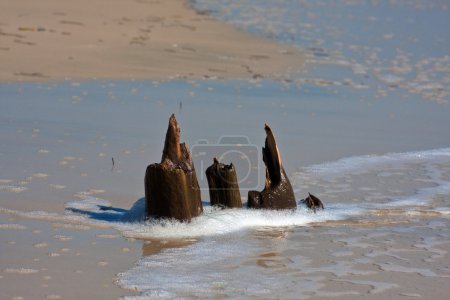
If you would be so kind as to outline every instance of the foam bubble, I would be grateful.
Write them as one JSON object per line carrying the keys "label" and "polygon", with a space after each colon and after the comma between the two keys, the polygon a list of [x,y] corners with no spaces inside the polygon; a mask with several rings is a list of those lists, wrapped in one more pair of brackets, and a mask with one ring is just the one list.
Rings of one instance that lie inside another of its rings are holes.
{"label": "foam bubble", "polygon": [[87,195],[83,195],[85,196],[77,196],[83,199],[82,201],[74,201],[66,203],[66,208],[68,208],[74,210],[78,210],[95,211],[99,210],[102,207],[109,207],[112,205],[109,201],[99,198]]}
{"label": "foam bubble", "polygon": [[[147,258],[141,259],[133,269],[119,275],[118,283],[123,287],[138,290],[142,295],[126,299],[172,298],[185,296],[192,297],[231,296],[245,295],[257,297],[268,297],[274,293],[289,297],[289,290],[296,291],[301,290],[306,293],[319,293],[322,279],[313,277],[318,272],[334,273],[338,278],[349,274],[370,275],[371,271],[356,270],[351,264],[339,260],[326,267],[309,266],[296,256],[265,258],[263,263],[255,263],[255,253],[263,252],[257,238],[247,239],[257,233],[273,232],[274,228],[288,232],[294,227],[303,227],[328,221],[353,220],[364,222],[387,216],[370,213],[373,209],[388,209],[403,216],[419,207],[423,211],[436,196],[450,194],[450,183],[448,179],[450,148],[425,151],[352,157],[304,168],[301,174],[293,174],[293,184],[297,180],[301,184],[320,185],[325,195],[338,194],[334,202],[324,198],[326,209],[315,213],[307,209],[299,202],[297,210],[281,211],[243,209],[216,209],[204,202],[204,213],[188,223],[171,220],[145,220],[145,198],[140,199],[129,209],[113,207],[108,200],[100,198],[101,190],[92,190],[76,194],[77,201],[66,203],[66,215],[53,214],[44,212],[24,212],[0,210],[27,217],[57,221],[53,226],[87,231],[91,226],[115,228],[128,237],[157,240],[168,244],[164,250]],[[406,267],[387,262],[379,264],[379,268],[387,272],[415,273],[427,277],[443,277],[432,270]],[[359,280],[352,283],[362,285],[369,285],[371,294],[381,293],[397,286],[380,282]],[[292,274],[279,271],[287,265],[301,274],[310,274],[307,281],[292,281]],[[382,185],[394,178],[406,177],[411,179],[411,187],[405,188],[399,183],[384,189]],[[349,237],[336,239],[362,249],[373,247],[369,243]],[[439,258],[443,254],[436,251],[437,241],[424,239],[424,245]],[[364,195],[369,201],[365,202],[358,198],[349,204],[339,200],[346,195]],[[180,248],[169,247],[171,240],[196,240]],[[443,203],[433,210],[445,214],[449,210]],[[374,252],[366,257],[388,255],[395,257],[392,253]],[[351,251],[336,253],[336,258],[351,256]],[[231,269],[234,275],[227,282],[222,279],[228,276]],[[113,238],[113,234],[97,236],[104,238]],[[259,274],[258,278],[252,278],[252,273]],[[364,179],[357,182],[354,177],[361,179],[360,173]],[[277,278],[276,285],[273,284],[273,278]],[[106,265],[100,260],[99,266]],[[297,293],[291,297],[299,297]]]}
{"label": "foam bubble", "polygon": [[122,232],[125,236],[137,238],[193,238],[207,236],[222,235],[253,228],[266,227],[276,227],[305,226],[311,223],[317,223],[332,220],[344,219],[360,213],[361,209],[344,205],[329,205],[326,210],[315,213],[307,209],[300,202],[298,209],[281,211],[246,209],[215,209],[204,202],[204,213],[189,223],[166,219],[154,219],[145,221],[145,202],[143,198],[137,201],[130,210],[113,208],[108,200],[86,195],[83,200],[70,202],[65,206],[68,210],[85,217],[85,221],[94,222],[99,221],[109,224]]}
{"label": "foam bubble", "polygon": [[247,209],[216,209],[209,206],[204,206],[204,213],[200,216],[194,219],[189,223],[181,222],[170,220],[154,220],[143,223],[124,223],[117,226],[128,235],[141,238],[192,238],[206,236],[222,235],[254,228],[286,227],[299,226],[306,226],[311,223],[318,223],[331,220],[341,220],[360,213],[360,210],[346,205],[330,205],[326,210],[315,213],[300,206],[296,210],[282,211]]}
{"label": "foam bubble", "polygon": [[[121,231],[125,236],[143,238],[195,238],[199,237],[223,235],[244,230],[267,227],[282,227],[305,226],[333,220],[344,220],[356,215],[363,215],[368,209],[391,207],[399,207],[407,205],[424,205],[437,194],[450,194],[450,183],[442,178],[441,170],[434,165],[442,161],[448,162],[450,155],[450,148],[404,153],[394,153],[376,156],[362,156],[346,158],[331,162],[305,168],[304,174],[311,174],[322,179],[345,174],[357,174],[389,165],[397,165],[407,163],[424,163],[427,170],[427,175],[434,186],[418,189],[414,194],[391,198],[388,203],[375,203],[327,204],[326,210],[320,211],[315,214],[304,208],[299,202],[299,209],[292,211],[281,211],[242,209],[215,209],[205,203],[203,215],[193,219],[190,223],[168,220],[155,220],[145,221],[145,204],[143,198],[139,200],[129,209],[125,209],[112,207],[110,201],[94,196],[105,192],[102,190],[93,190],[75,194],[79,201],[73,201],[66,204],[67,212],[65,216],[43,212],[14,212],[20,215],[33,218],[51,220],[65,223],[54,223],[53,225],[82,230],[88,230],[89,226],[104,227],[113,227]],[[374,191],[367,188],[368,192]],[[361,189],[361,193],[367,192]],[[294,173],[294,183],[296,177]]]}
{"label": "foam bubble", "polygon": [[21,230],[25,230],[27,227],[23,225],[17,224],[0,224],[0,229],[4,229]]}
{"label": "foam bubble", "polygon": [[279,272],[271,268],[262,269],[256,264],[249,264],[246,260],[250,259],[249,250],[254,254],[255,247],[250,240],[242,239],[237,243],[208,239],[187,247],[167,249],[161,253],[141,259],[134,268],[126,272],[119,274],[117,283],[122,287],[140,291],[141,295],[136,297],[132,296],[125,299],[155,299],[196,298],[243,297],[241,296],[267,298],[282,293],[284,298],[298,298],[305,293],[318,291],[320,279],[313,276],[306,281],[300,281],[293,279],[291,272]]}
{"label": "foam bubble", "polygon": [[15,193],[19,193],[24,191],[28,189],[27,188],[22,186],[10,185],[0,185],[0,191],[6,191]]}
{"label": "foam bubble", "polygon": [[37,243],[33,244],[33,247],[38,248],[45,248],[49,245],[47,243],[43,242],[41,243]]}
{"label": "foam bubble", "polygon": [[333,162],[327,162],[304,168],[305,172],[324,177],[331,178],[351,173],[352,174],[358,174],[389,165],[401,165],[407,163],[414,163],[428,161],[432,160],[437,161],[444,160],[448,161],[450,157],[450,148],[444,148],[440,149],[436,149],[423,151],[400,153],[390,153],[382,155],[367,155],[343,158]]}
{"label": "foam bubble", "polygon": [[20,274],[26,275],[31,274],[35,274],[39,272],[38,270],[29,268],[7,268],[3,270],[5,273]]}
{"label": "foam bubble", "polygon": [[51,223],[52,227],[57,228],[71,229],[75,230],[84,231],[90,230],[90,227],[86,225],[80,224],[62,223]]}
{"label": "foam bubble", "polygon": [[65,188],[66,187],[65,185],[55,184],[49,184],[49,187],[56,190],[60,190]]}
{"label": "foam bubble", "polygon": [[68,241],[73,239],[74,238],[70,236],[60,235],[54,235],[53,238],[54,238],[61,241]]}
{"label": "foam bubble", "polygon": [[400,153],[391,153],[383,155],[368,155],[344,158],[333,162],[324,163],[303,168],[298,172],[294,173],[291,180],[296,187],[321,189],[323,195],[340,202],[345,202],[349,196],[353,203],[361,208],[374,209],[387,208],[404,208],[414,206],[424,206],[429,204],[440,195],[450,195],[450,183],[446,177],[445,169],[449,166],[450,148],[434,149],[434,150]]}
{"label": "foam bubble", "polygon": [[32,175],[33,178],[40,179],[44,179],[48,178],[49,175],[45,173],[36,173]]}

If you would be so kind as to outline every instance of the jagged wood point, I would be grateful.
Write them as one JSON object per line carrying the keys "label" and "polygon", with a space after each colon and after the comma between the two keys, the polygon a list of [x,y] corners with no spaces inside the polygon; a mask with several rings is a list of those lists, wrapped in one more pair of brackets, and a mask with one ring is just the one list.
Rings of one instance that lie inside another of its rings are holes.
{"label": "jagged wood point", "polygon": [[199,185],[196,176],[194,165],[189,151],[187,147],[184,143],[180,143],[180,128],[174,114],[172,114],[169,121],[161,163],[150,164],[146,169],[145,180],[146,215],[150,217],[156,217],[173,218],[182,221],[189,221],[203,212]]}

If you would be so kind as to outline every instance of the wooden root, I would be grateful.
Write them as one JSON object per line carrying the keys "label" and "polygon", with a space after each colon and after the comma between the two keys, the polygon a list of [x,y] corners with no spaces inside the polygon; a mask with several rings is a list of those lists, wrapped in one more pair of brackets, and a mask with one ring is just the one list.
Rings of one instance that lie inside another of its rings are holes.
{"label": "wooden root", "polygon": [[265,187],[262,192],[254,191],[249,191],[248,196],[248,208],[281,209],[293,209],[297,207],[294,193],[292,187],[283,167],[274,135],[269,125],[265,124],[266,137],[265,146],[262,150],[263,154],[263,160],[266,166],[266,176]]}
{"label": "wooden root", "polygon": [[321,200],[315,196],[309,193],[308,192],[308,197],[304,199],[304,203],[306,204],[308,208],[313,210],[315,213],[317,209],[322,210],[324,209],[324,206]]}
{"label": "wooden root", "polygon": [[213,164],[207,168],[206,173],[209,188],[210,200],[211,205],[217,205],[222,207],[233,208],[242,208],[242,203],[240,195],[238,183],[235,169],[232,163],[228,165],[221,163],[215,158]]}
{"label": "wooden root", "polygon": [[180,142],[180,129],[177,121],[173,113],[169,121],[161,163],[150,164],[147,168],[145,178],[145,186],[146,212],[147,216],[173,218],[182,221],[189,221],[203,212],[199,185],[196,177],[194,165],[189,151],[185,144]]}

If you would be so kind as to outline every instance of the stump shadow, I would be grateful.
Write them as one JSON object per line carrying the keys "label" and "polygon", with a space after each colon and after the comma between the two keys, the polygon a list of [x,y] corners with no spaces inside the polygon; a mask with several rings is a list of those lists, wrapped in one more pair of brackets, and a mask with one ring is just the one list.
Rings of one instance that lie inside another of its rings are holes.
{"label": "stump shadow", "polygon": [[100,204],[96,205],[94,204],[90,207],[85,209],[73,207],[67,207],[66,210],[74,213],[82,215],[94,220],[112,222],[124,222],[126,223],[141,222],[146,220],[145,209],[145,199],[146,198],[142,197],[133,204],[130,209],[126,209],[118,207],[108,206],[102,205]]}

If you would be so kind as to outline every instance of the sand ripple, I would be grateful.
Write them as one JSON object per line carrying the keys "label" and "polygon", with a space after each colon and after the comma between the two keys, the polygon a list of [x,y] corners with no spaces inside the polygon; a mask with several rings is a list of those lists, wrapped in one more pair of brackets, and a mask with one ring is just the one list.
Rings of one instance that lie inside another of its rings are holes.
{"label": "sand ripple", "polygon": [[5,273],[18,274],[25,274],[23,275],[31,274],[35,274],[39,272],[39,271],[35,269],[25,268],[7,268],[3,270]]}
{"label": "sand ripple", "polygon": [[4,229],[21,230],[25,230],[27,227],[23,225],[17,224],[8,224],[4,223],[6,224],[0,224],[0,229]]}

